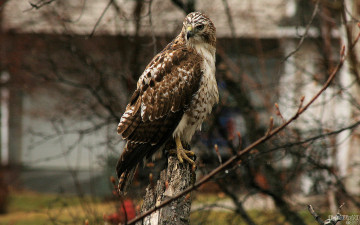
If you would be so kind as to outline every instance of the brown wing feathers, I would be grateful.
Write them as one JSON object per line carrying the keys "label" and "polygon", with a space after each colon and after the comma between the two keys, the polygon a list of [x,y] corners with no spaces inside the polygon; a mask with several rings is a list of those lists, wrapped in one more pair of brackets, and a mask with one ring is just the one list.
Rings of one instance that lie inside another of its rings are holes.
{"label": "brown wing feathers", "polygon": [[166,142],[171,136],[176,127],[180,121],[184,112],[190,103],[192,96],[198,89],[202,73],[200,66],[200,56],[190,50],[178,48],[174,50],[170,48],[154,57],[154,59],[148,66],[139,80],[137,89],[132,96],[124,114],[121,119],[118,128],[118,133],[122,134],[123,138],[127,140],[126,146],[118,162],[117,169],[118,177],[122,176],[123,182],[128,178],[130,174],[136,166],[143,158],[152,154]]}
{"label": "brown wing feathers", "polygon": [[168,132],[170,130],[174,130],[178,124],[170,121],[179,121],[183,114],[182,110],[177,112],[170,115],[159,128],[158,132],[154,132],[152,137],[155,142],[156,140],[158,144],[153,145],[150,143],[137,143],[130,141],[128,141],[118,162],[116,168],[119,180],[119,190],[122,192],[126,191],[127,186],[132,180],[134,173],[134,171],[141,160],[146,157],[149,157],[157,150],[171,137],[172,133]]}

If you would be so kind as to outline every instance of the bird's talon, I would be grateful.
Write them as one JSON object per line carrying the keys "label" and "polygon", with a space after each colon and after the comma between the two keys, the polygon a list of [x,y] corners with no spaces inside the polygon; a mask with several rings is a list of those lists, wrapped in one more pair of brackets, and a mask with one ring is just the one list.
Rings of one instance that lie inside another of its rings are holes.
{"label": "bird's talon", "polygon": [[191,164],[192,166],[196,166],[196,164],[190,157],[194,156],[196,154],[193,152],[188,150],[182,149],[178,149],[177,151],[177,155],[180,162],[183,163],[184,159],[185,160]]}
{"label": "bird's talon", "polygon": [[[184,149],[182,145],[181,141],[179,137],[177,137],[175,138],[176,148],[176,154],[178,159],[182,164],[184,161],[184,160],[188,161],[192,166],[196,166],[196,162],[195,164],[194,160],[190,159],[189,156],[192,157],[196,156],[195,155],[195,153],[191,151],[187,150]],[[173,150],[172,152],[174,152]]]}
{"label": "bird's talon", "polygon": [[181,164],[182,162],[183,164],[183,162],[182,153],[181,155],[182,151],[183,150],[177,150],[177,157]]}
{"label": "bird's talon", "polygon": [[184,160],[188,162],[194,167],[195,166],[196,168],[196,163],[189,157],[194,157],[195,155],[195,153],[191,151],[183,149],[171,149],[173,150],[169,150],[169,154],[176,155],[180,163],[184,163]]}

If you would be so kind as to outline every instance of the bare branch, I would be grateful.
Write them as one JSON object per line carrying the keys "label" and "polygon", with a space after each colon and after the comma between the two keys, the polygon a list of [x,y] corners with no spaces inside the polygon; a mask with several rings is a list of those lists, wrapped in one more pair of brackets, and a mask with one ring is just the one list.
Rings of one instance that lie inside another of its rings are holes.
{"label": "bare branch", "polygon": [[96,29],[104,16],[107,11],[113,2],[115,0],[110,0],[102,12],[100,16],[94,26],[92,31],[89,35],[88,37],[91,38],[94,34],[96,30]]}
{"label": "bare branch", "polygon": [[305,31],[300,40],[296,48],[285,57],[282,61],[283,62],[284,62],[288,59],[299,50],[308,34],[308,32],[315,17],[318,12],[319,8],[319,0],[317,0],[311,17],[310,20],[305,29]]}
{"label": "bare branch", "polygon": [[235,28],[232,18],[228,2],[226,1],[228,0],[222,0],[223,4],[224,5],[227,18],[230,29],[231,30],[231,34],[232,38],[235,38]]}
{"label": "bare branch", "polygon": [[282,115],[280,110],[279,107],[278,103],[273,104],[275,105],[276,110],[276,114],[279,118],[280,116],[280,118],[284,124],[285,120],[286,121]]}
{"label": "bare branch", "polygon": [[153,1],[151,0],[149,0],[148,11],[149,22],[151,33],[152,41],[153,42],[149,44],[154,46],[153,47],[154,55],[158,54],[157,53],[157,47],[156,38],[153,25],[152,16],[152,5]]}
{"label": "bare branch", "polygon": [[329,136],[336,135],[346,130],[352,130],[360,126],[360,121],[359,121],[352,124],[350,125],[334,131],[321,134],[314,136],[298,142],[290,143],[273,148],[267,151],[263,151],[262,153],[266,153],[278,150],[279,149],[289,148],[294,146],[301,145],[303,144],[312,142],[316,140],[324,138]]}
{"label": "bare branch", "polygon": [[319,224],[324,224],[324,222],[321,218],[315,211],[311,205],[308,205],[308,210],[315,219]]}
{"label": "bare branch", "polygon": [[219,152],[219,148],[217,144],[215,144],[214,147],[216,153],[220,164],[222,164],[222,160],[221,156]]}
{"label": "bare branch", "polygon": [[33,9],[36,9],[37,10],[41,8],[46,5],[48,5],[55,1],[56,0],[50,0],[44,1],[46,0],[41,0],[39,2],[35,3],[33,3],[29,2],[29,3],[31,7],[31,8],[24,10],[24,12],[29,11]]}
{"label": "bare branch", "polygon": [[305,97],[306,96],[302,96],[300,100],[300,103],[298,107],[298,111],[300,111],[302,108]]}
{"label": "bare branch", "polygon": [[267,131],[265,135],[266,136],[270,134],[270,133],[273,129],[274,122],[273,124],[274,120],[273,122],[273,117],[270,117],[268,130]]}
{"label": "bare branch", "polygon": [[342,204],[339,208],[337,213],[336,216],[333,217],[324,221],[320,218],[320,217],[315,211],[311,205],[308,205],[308,210],[315,219],[316,220],[318,224],[323,225],[335,225],[339,222],[344,220],[344,215],[343,217],[340,213],[340,211],[344,204]]}

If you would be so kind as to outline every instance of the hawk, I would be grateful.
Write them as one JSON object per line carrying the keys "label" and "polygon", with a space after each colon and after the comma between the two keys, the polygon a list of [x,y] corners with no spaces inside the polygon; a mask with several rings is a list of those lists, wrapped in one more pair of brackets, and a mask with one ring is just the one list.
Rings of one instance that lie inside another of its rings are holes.
{"label": "hawk", "polygon": [[137,166],[145,157],[149,157],[169,141],[175,142],[177,156],[181,164],[185,160],[195,166],[195,162],[188,156],[194,156],[193,152],[184,149],[183,145],[188,145],[196,130],[200,130],[202,123],[211,112],[213,105],[218,102],[219,98],[215,72],[216,32],[215,26],[207,16],[198,12],[194,12],[187,15],[183,22],[181,33],[159,53],[154,57],[140,77],[137,83],[137,88],[134,92],[118,125],[117,132],[127,141],[116,167],[119,183],[119,193],[123,192],[132,179]]}

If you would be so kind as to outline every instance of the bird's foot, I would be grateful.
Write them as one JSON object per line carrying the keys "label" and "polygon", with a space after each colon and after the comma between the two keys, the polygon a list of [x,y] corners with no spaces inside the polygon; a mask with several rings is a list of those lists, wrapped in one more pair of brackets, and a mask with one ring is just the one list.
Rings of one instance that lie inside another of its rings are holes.
{"label": "bird's foot", "polygon": [[196,163],[189,157],[194,157],[195,155],[195,153],[191,151],[183,149],[184,148],[179,148],[177,149],[169,150],[169,153],[175,155],[175,153],[177,157],[181,164],[182,162],[183,164],[184,160],[191,164],[193,166],[191,167],[196,167]]}

